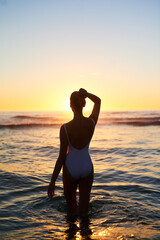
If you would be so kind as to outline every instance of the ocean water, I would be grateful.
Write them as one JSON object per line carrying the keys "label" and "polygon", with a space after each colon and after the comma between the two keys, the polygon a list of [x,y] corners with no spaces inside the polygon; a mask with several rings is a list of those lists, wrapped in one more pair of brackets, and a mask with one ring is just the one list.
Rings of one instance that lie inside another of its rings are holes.
{"label": "ocean water", "polygon": [[59,152],[59,128],[61,124],[68,121],[72,116],[71,114],[59,112],[0,112],[0,239],[67,239],[116,239],[120,240],[135,239],[157,240],[160,239],[160,111],[132,112],[101,112],[99,121],[94,134],[90,147],[90,152],[94,166],[95,174],[90,203],[88,218],[74,220],[68,216],[66,202],[63,194],[62,175],[60,174],[57,181],[55,196],[52,200],[47,197],[47,189],[53,169],[56,160]]}

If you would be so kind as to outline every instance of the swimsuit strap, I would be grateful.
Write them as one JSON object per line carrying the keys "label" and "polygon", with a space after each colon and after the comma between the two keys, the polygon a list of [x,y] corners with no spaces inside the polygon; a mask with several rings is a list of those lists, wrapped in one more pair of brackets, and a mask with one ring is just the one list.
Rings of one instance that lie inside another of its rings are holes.
{"label": "swimsuit strap", "polygon": [[90,119],[92,120],[94,126],[95,128],[95,122],[93,118]]}
{"label": "swimsuit strap", "polygon": [[64,127],[67,139],[69,144],[71,145],[69,139],[67,131],[66,124],[64,124]]}

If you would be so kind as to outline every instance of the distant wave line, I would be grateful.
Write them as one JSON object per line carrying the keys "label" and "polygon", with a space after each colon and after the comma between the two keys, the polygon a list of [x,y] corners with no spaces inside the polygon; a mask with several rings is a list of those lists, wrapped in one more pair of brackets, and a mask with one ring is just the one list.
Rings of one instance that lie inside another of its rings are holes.
{"label": "distant wave line", "polygon": [[7,128],[15,129],[22,128],[26,128],[41,127],[53,127],[62,125],[59,123],[60,124],[56,123],[48,123],[50,124],[42,123],[43,124],[37,123],[24,123],[19,124],[6,124],[2,125],[1,123],[0,128],[0,129]]}
{"label": "distant wave line", "polygon": [[[0,128],[1,129],[6,129],[4,128],[15,129],[28,128],[45,127],[54,127],[63,125],[60,123],[48,123],[50,124],[42,123],[43,124],[37,123],[26,123],[22,124],[6,124],[2,125],[1,123]],[[160,125],[160,121],[156,121],[158,122],[115,122],[109,123],[109,122],[104,124],[100,123],[99,125],[107,125],[111,124],[116,125],[128,125],[140,127],[147,126],[158,126]]]}
{"label": "distant wave line", "polygon": [[[59,118],[47,116],[37,116],[21,115],[17,115],[13,117],[12,116],[12,121],[5,121],[0,123],[0,129],[7,128],[14,129],[40,127],[53,127],[62,125],[63,122],[68,119],[63,118]],[[142,117],[136,116],[138,117],[112,117],[106,116],[100,118],[98,122],[98,125],[102,126],[109,125],[127,125],[140,127],[147,126],[159,126],[160,124],[160,116],[158,116],[152,117],[154,116],[148,117],[146,116]]]}
{"label": "distant wave line", "polygon": [[101,118],[102,123],[103,125],[106,121],[106,123],[122,125],[122,124],[126,125],[141,126],[159,125],[160,125],[160,117],[138,117],[136,118]]}
{"label": "distant wave line", "polygon": [[45,116],[42,117],[38,116],[34,116],[22,115],[18,115],[13,117],[15,119],[25,119],[40,120],[53,120],[51,121],[55,120],[53,121],[58,120],[60,120],[58,118]]}

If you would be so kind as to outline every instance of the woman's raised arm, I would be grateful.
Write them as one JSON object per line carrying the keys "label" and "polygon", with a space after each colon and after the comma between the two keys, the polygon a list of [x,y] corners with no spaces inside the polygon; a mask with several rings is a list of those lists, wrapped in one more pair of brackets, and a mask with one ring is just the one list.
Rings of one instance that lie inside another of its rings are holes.
{"label": "woman's raised arm", "polygon": [[86,91],[85,89],[81,88],[79,91],[79,93],[85,97],[86,98],[88,97],[93,103],[94,101],[94,104],[92,112],[90,116],[89,117],[94,119],[94,120],[96,124],[99,116],[101,103],[101,99],[97,96],[93,94]]}

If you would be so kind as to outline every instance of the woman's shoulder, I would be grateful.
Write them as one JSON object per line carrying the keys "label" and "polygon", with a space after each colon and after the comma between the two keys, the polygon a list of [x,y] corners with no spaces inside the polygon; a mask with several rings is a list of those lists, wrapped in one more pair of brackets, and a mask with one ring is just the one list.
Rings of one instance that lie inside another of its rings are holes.
{"label": "woman's shoulder", "polygon": [[89,117],[85,117],[86,124],[91,127],[91,128],[95,126],[95,122],[93,118]]}
{"label": "woman's shoulder", "polygon": [[95,126],[95,120],[91,117],[89,117],[87,118],[89,122]]}
{"label": "woman's shoulder", "polygon": [[73,120],[70,121],[62,124],[60,128],[62,131],[65,130],[66,127],[67,129],[71,127],[70,126],[72,125],[72,123]]}
{"label": "woman's shoulder", "polygon": [[64,123],[60,126],[60,135],[63,136],[67,134],[68,130],[69,128],[70,130],[70,124],[72,121],[71,119],[71,121]]}
{"label": "woman's shoulder", "polygon": [[[72,119],[71,121],[64,123],[61,127],[61,128],[65,128],[69,129],[75,126],[78,127],[76,126],[80,124],[81,126],[81,123]],[[95,126],[95,122],[93,118],[89,117],[83,117],[83,124],[87,126]]]}

